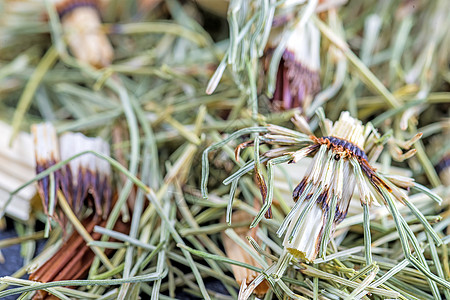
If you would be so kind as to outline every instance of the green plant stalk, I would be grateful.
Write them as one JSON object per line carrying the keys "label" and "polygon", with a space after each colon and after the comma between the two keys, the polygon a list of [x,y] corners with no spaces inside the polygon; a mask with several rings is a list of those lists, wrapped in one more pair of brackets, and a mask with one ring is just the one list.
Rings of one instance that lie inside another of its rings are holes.
{"label": "green plant stalk", "polygon": [[[139,223],[143,208],[144,204],[144,194],[142,189],[138,189],[133,211],[133,216],[131,221],[131,225],[129,235],[130,237],[134,238],[137,236],[139,228]],[[141,177],[143,182],[148,182],[150,174],[150,167],[151,157],[147,154],[150,146],[146,140],[146,146],[144,152],[144,161],[142,165],[142,173]],[[129,246],[126,253],[123,271],[123,278],[128,278],[132,267],[134,250],[135,250],[133,246]],[[126,295],[128,285],[122,286],[119,291],[119,299],[122,295]],[[158,270],[158,272],[162,272],[164,270]]]}
{"label": "green plant stalk", "polygon": [[4,248],[21,243],[32,240],[38,240],[44,238],[44,231],[39,231],[34,233],[21,236],[22,237],[16,237],[12,238],[4,239],[0,241],[0,249],[3,248]]}
{"label": "green plant stalk", "polygon": [[[134,283],[139,282],[152,281],[157,280],[165,276],[165,274],[155,273],[151,273],[149,274],[132,277],[125,279],[96,280],[71,280],[57,281],[46,283],[37,283],[33,281],[26,281],[28,286],[6,290],[7,291],[0,292],[0,297],[4,297],[20,293],[39,290],[53,287],[74,286],[86,286],[95,285],[108,286],[121,284],[126,283]],[[18,279],[7,276],[0,278],[0,283],[4,283],[18,285],[23,285],[23,282],[17,282]]]}
{"label": "green plant stalk", "polygon": [[[427,236],[429,247],[430,245],[432,259],[434,263],[436,270],[437,273],[441,278],[446,279],[446,278],[443,271],[439,256],[437,252],[436,246],[434,243],[433,238],[430,233],[426,232]],[[446,298],[446,299],[450,299],[450,289],[444,289],[444,294]]]}
{"label": "green plant stalk", "polygon": [[[165,268],[166,254],[166,249],[162,248],[160,252],[158,253],[157,264],[157,271],[160,272]],[[167,225],[168,224],[164,223],[161,225],[160,242],[160,243],[165,244],[167,243],[169,237],[169,233],[167,229]],[[152,300],[154,299],[158,299],[160,287],[161,285],[161,280],[158,280],[154,282],[153,287],[151,298]],[[175,215],[170,213],[171,205],[170,199],[169,201],[165,201],[164,204],[163,211],[164,209],[165,214],[170,216],[170,221],[173,221],[173,216]]]}
{"label": "green plant stalk", "polygon": [[[150,192],[146,194],[147,199],[154,205],[156,210],[160,217],[167,225],[169,231],[176,242],[180,244],[184,245],[184,242],[179,235],[168,218],[164,213],[155,194],[150,190]],[[211,300],[207,292],[201,276],[190,254],[186,249],[182,251],[186,258],[196,278],[198,284],[203,296],[207,300]]]}
{"label": "green plant stalk", "polygon": [[[140,157],[139,148],[140,150],[140,139],[136,116],[133,110],[132,101],[127,92],[118,78],[107,80],[107,85],[116,92],[121,101],[126,119],[129,127],[129,132],[131,144],[131,149],[129,167],[128,169],[131,174],[135,175],[138,170],[138,165]],[[120,192],[119,196],[116,203],[108,216],[106,227],[110,229],[113,228],[119,216],[120,212],[124,207],[133,186],[133,182],[128,179]],[[93,276],[95,274],[98,267],[98,258],[96,257],[92,264],[89,272],[89,276]],[[103,236],[100,240],[106,241],[107,237]]]}
{"label": "green plant stalk", "polygon": [[324,36],[337,47],[340,49],[345,56],[361,77],[362,80],[372,89],[379,93],[383,98],[392,108],[396,108],[400,106],[400,103],[367,67],[350,49],[346,42],[339,37],[333,30],[315,16],[312,16],[312,18],[319,29]]}

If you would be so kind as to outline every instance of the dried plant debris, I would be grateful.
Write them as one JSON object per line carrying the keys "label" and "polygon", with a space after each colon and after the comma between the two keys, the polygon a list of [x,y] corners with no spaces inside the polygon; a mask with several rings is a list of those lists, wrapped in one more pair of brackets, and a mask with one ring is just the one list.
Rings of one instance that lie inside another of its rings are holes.
{"label": "dried plant debris", "polygon": [[[76,58],[95,67],[101,68],[109,65],[113,58],[113,49],[104,31],[101,27],[101,22],[99,8],[100,8],[99,1],[95,0],[58,0],[54,3],[59,16],[64,34],[67,36],[68,45]],[[109,4],[104,3],[105,7]]]}
{"label": "dried plant debris", "polygon": [[[274,125],[258,128],[242,129],[240,135],[252,132],[263,132],[264,134],[257,139],[257,143],[281,146],[263,153],[258,160],[267,164],[269,192],[262,193],[264,205],[250,226],[258,224],[271,205],[273,196],[273,166],[282,163],[298,163],[305,157],[312,155],[313,159],[304,177],[293,191],[293,197],[295,204],[285,218],[277,231],[279,238],[286,232],[283,244],[284,251],[275,269],[271,266],[265,273],[273,277],[275,281],[279,280],[293,259],[309,262],[313,262],[319,253],[325,258],[327,245],[336,227],[346,216],[350,201],[357,185],[361,202],[365,215],[369,214],[369,207],[372,202],[386,205],[393,215],[406,257],[411,264],[435,281],[447,287],[446,280],[431,273],[418,247],[418,243],[414,236],[408,235],[404,232],[411,232],[394,203],[398,201],[407,205],[419,219],[433,238],[432,242],[439,246],[443,244],[441,239],[418,209],[409,201],[405,190],[416,186],[413,179],[379,173],[371,164],[376,161],[387,138],[381,137],[370,123],[366,126],[362,126],[361,122],[351,117],[348,112],[343,112],[338,120],[333,124],[327,119],[322,120],[323,137],[319,138]],[[258,172],[255,161],[250,161],[223,182],[226,184],[238,181],[242,175],[254,169]],[[372,261],[370,245],[370,229],[365,227],[366,261],[369,265]],[[240,144],[236,149],[236,161],[242,149],[254,144],[253,142]],[[204,152],[204,164],[209,150],[223,144],[222,142],[212,146]],[[231,212],[234,193],[232,191],[227,211]],[[203,188],[207,183],[208,173],[203,173]],[[409,243],[413,244],[417,258],[411,253]],[[436,283],[429,281],[432,288],[437,289]],[[443,201],[436,195],[431,196],[438,201]],[[364,226],[368,227],[369,223],[365,221]],[[207,197],[205,189],[202,194]],[[428,189],[426,193],[433,194]]]}
{"label": "dried plant debris", "polygon": [[[381,1],[291,0],[286,1],[100,0],[72,1],[0,0],[0,120],[10,125],[2,136],[0,154],[0,216],[13,217],[13,222],[0,220],[0,228],[12,224],[18,236],[0,240],[0,249],[19,243],[24,263],[0,280],[0,298],[11,296],[26,299],[184,299],[188,296],[201,299],[449,299],[450,191],[448,187],[448,144],[450,88],[448,0]],[[3,252],[0,258],[6,265],[14,260]]]}
{"label": "dried plant debris", "polygon": [[[280,60],[276,77],[276,84],[272,99],[273,104],[275,109],[282,109],[286,110],[298,107],[302,109],[308,107],[313,98],[320,90],[320,32],[311,21],[305,23],[299,22],[295,27],[292,32],[284,33],[290,35],[286,43],[286,47]],[[273,53],[283,38],[282,33],[278,32],[276,28],[272,28],[272,32],[269,38],[268,44],[265,55],[265,64],[264,68],[268,73]]]}
{"label": "dried plant debris", "polygon": [[65,133],[58,140],[55,129],[50,123],[33,125],[32,130],[35,145],[36,167],[36,173],[39,174],[58,163],[68,159],[73,159],[61,169],[56,171],[38,181],[38,189],[42,200],[45,213],[50,217],[58,218],[55,199],[57,190],[61,190],[75,213],[80,216],[83,211],[84,206],[91,206],[96,216],[106,219],[111,207],[112,198],[111,169],[108,163],[90,152],[94,152],[109,156],[109,144],[100,138],[89,138],[80,133]]}
{"label": "dried plant debris", "polygon": [[[240,248],[239,244],[234,241],[232,237],[224,232],[222,234],[222,238],[226,254],[231,259],[249,264],[257,267],[261,267],[256,259],[244,249]],[[232,266],[232,270],[235,278],[240,287],[240,292],[246,290],[248,285],[252,283],[254,279],[258,277],[258,273],[252,270],[237,266]],[[246,242],[246,237],[248,236],[253,238],[257,242],[259,240],[256,235],[256,228],[250,229],[245,227],[235,229],[238,238]],[[267,292],[269,288],[267,281],[264,281],[257,285],[253,285],[255,288],[251,291],[259,297],[263,297]],[[233,215],[232,220],[233,223],[239,223],[247,221],[252,216],[244,211],[238,211]]]}
{"label": "dried plant debris", "polygon": [[12,201],[8,204],[9,193],[13,192],[15,189],[31,180],[35,175],[35,168],[33,148],[33,143],[30,133],[21,132],[11,146],[9,144],[9,139],[12,133],[12,127],[0,121],[0,165],[2,166],[0,169],[0,207],[6,207],[5,213],[9,216],[19,219],[26,222],[30,219],[31,201],[36,192],[35,186],[30,185],[9,200]]}
{"label": "dried plant debris", "polygon": [[[100,1],[94,0],[53,0],[48,2],[56,12],[60,19],[62,34],[74,56],[81,61],[98,68],[106,67],[110,64],[113,58],[113,49],[107,36],[102,26],[100,11],[101,7],[107,7],[107,2],[101,5]],[[3,47],[10,45],[14,45],[18,37],[9,34],[8,29],[12,31],[16,30],[20,34],[27,34],[34,31],[38,33],[44,33],[49,19],[45,3],[45,1],[24,0],[16,1],[7,1],[5,0],[3,4],[4,8],[2,15],[2,20],[4,26],[0,36],[3,41]]]}

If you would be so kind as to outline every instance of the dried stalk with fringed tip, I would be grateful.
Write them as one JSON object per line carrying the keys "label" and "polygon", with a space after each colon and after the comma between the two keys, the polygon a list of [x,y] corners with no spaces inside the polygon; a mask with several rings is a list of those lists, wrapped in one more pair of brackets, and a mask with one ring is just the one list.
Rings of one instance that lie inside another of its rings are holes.
{"label": "dried stalk with fringed tip", "polygon": [[[100,240],[101,234],[93,232],[95,225],[105,226],[112,203],[111,170],[109,163],[90,153],[85,153],[73,159],[60,169],[38,181],[38,190],[42,200],[45,214],[58,221],[65,233],[66,218],[55,202],[51,203],[50,199],[56,196],[56,192],[60,190],[74,212],[82,221],[83,226],[93,240]],[[87,151],[93,151],[109,155],[109,144],[101,138],[89,138],[80,133],[67,132],[58,139],[55,128],[49,123],[33,125],[32,130],[34,138],[36,162],[36,174],[40,173],[60,162]],[[95,255],[78,231],[74,231],[58,251],[47,261],[30,275],[30,280],[45,282],[80,279],[85,277],[94,259]],[[45,291],[38,291],[32,299],[54,299],[54,296],[49,294]],[[130,229],[120,221],[115,224],[115,229],[123,233]],[[86,216],[88,206],[93,208],[93,212]],[[54,188],[51,188],[50,176],[53,176]],[[105,255],[111,253],[112,249],[105,249]]]}
{"label": "dried stalk with fringed tip", "polygon": [[[61,169],[54,172],[54,189],[50,191],[50,175],[38,181],[38,190],[42,200],[45,214],[59,220],[63,228],[62,216],[57,210],[56,202],[50,203],[51,194],[56,195],[56,190],[60,189],[75,213],[79,216],[83,213],[83,208],[91,205],[94,211],[95,216],[106,219],[111,208],[112,203],[111,169],[109,163],[97,157],[91,153],[86,153],[72,160]],[[110,156],[109,144],[101,138],[89,138],[80,133],[65,133],[58,140],[55,129],[50,123],[33,125],[31,130],[33,134],[35,146],[36,168],[37,175],[59,162],[70,158],[73,156],[86,151],[94,151]]]}
{"label": "dried stalk with fringed tip", "polygon": [[[389,136],[380,136],[370,123],[365,126],[358,120],[352,118],[348,112],[343,112],[335,124],[321,116],[321,127],[324,132],[323,138],[314,136],[303,118],[299,117],[293,120],[303,133],[274,125],[263,127],[254,127],[238,131],[223,141],[207,148],[203,155],[203,167],[202,188],[203,196],[207,197],[206,191],[208,171],[207,155],[209,151],[219,148],[239,136],[251,133],[259,133],[258,143],[279,146],[266,152],[259,157],[259,163],[266,163],[268,174],[267,187],[261,179],[264,204],[250,227],[256,226],[270,208],[273,196],[273,166],[282,163],[297,163],[307,156],[314,157],[305,176],[293,191],[293,198],[296,203],[285,218],[277,232],[280,237],[286,233],[283,243],[284,251],[277,264],[272,266],[266,271],[275,281],[279,280],[293,259],[311,262],[320,254],[324,258],[328,242],[333,234],[335,227],[345,218],[351,198],[357,185],[361,204],[364,208],[365,228],[365,252],[367,264],[371,263],[369,216],[369,206],[374,202],[388,206],[396,222],[405,255],[411,264],[435,281],[445,286],[449,283],[430,272],[422,253],[416,249],[418,244],[413,235],[406,235],[405,231],[410,230],[394,204],[397,200],[410,208],[431,235],[436,244],[440,245],[442,241],[421,213],[410,203],[405,189],[413,188],[422,189],[426,188],[414,183],[412,179],[380,173],[372,165],[377,159],[383,149],[383,145],[389,140]],[[256,168],[256,162],[253,160],[248,162],[235,173],[224,180],[224,184],[232,183],[226,221],[230,222],[231,207],[238,180],[245,174]],[[240,144],[236,149],[236,160],[242,149],[254,145],[254,140]],[[413,245],[416,257],[411,254],[408,239]],[[426,190],[433,199],[440,201],[439,197]],[[409,150],[407,157],[411,156],[415,150]]]}
{"label": "dried stalk with fringed tip", "polygon": [[298,21],[292,32],[285,32],[281,29],[277,27],[282,20],[283,16],[279,16],[273,23],[272,31],[267,45],[263,59],[264,69],[266,73],[268,72],[274,52],[286,34],[290,35],[287,41],[286,48],[283,53],[280,60],[276,77],[275,91],[271,100],[274,110],[286,110],[298,107],[303,110],[309,106],[315,95],[319,92],[321,87],[319,74],[320,70],[320,32],[311,21],[304,24]]}

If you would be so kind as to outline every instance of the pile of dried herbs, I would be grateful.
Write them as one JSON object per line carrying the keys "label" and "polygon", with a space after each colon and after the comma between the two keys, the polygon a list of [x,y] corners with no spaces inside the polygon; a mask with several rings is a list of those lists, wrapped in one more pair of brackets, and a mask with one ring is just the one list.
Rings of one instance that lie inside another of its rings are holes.
{"label": "pile of dried herbs", "polygon": [[[165,0],[0,0],[0,138],[1,216],[13,219],[18,237],[0,240],[0,249],[20,243],[24,264],[13,274],[0,278],[0,296],[24,299],[185,299],[195,297],[206,299],[449,299],[450,185],[450,2],[446,0],[345,1],[335,0],[187,1]],[[0,254],[0,267],[9,260]],[[37,254],[35,250],[38,243],[45,244]]]}

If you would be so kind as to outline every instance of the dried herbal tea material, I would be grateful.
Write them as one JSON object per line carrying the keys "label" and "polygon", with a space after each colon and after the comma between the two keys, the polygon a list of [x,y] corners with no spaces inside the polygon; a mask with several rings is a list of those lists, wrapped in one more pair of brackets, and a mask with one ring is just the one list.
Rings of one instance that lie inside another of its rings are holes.
{"label": "dried herbal tea material", "polygon": [[[425,138],[443,133],[449,96],[448,47],[449,35],[448,0],[380,1],[313,0],[251,1],[192,1],[131,0],[109,1],[84,1],[0,0],[0,113],[16,132],[47,119],[58,126],[50,153],[37,178],[49,217],[44,231],[32,232],[40,228],[13,220],[18,237],[0,241],[6,263],[15,264],[3,247],[20,243],[24,264],[0,279],[0,296],[32,297],[36,290],[46,291],[48,297],[87,299],[143,299],[186,298],[186,293],[205,299],[243,299],[258,294],[267,299],[450,299],[448,284],[448,193],[434,168],[443,157],[427,152],[428,140],[419,141],[421,130]],[[81,45],[91,29],[109,39],[114,50],[114,64],[97,58],[102,48]],[[92,139],[68,131],[79,131],[107,136],[114,160]],[[36,269],[49,261],[36,275],[49,283],[13,278],[26,269]],[[200,151],[226,138],[205,151],[204,175],[208,170],[207,159],[212,162],[208,186],[197,161]],[[34,258],[36,240],[49,235],[44,251]],[[60,230],[47,231],[58,217],[68,234],[60,238]],[[197,188],[200,181],[211,190],[211,197],[205,201]],[[117,177],[108,184],[111,173],[95,157],[106,159]],[[129,230],[124,233],[114,225],[131,219]],[[54,255],[68,237],[71,227],[79,233]],[[438,206],[439,199],[419,184],[425,183],[444,199]],[[201,3],[212,6],[224,19],[201,8]],[[295,115],[294,121],[297,131],[282,127]],[[80,57],[84,46],[91,63]],[[110,192],[114,194],[113,208],[108,210]],[[328,118],[314,116],[322,107]],[[247,214],[244,221],[234,220],[242,211]],[[367,122],[380,129],[384,137],[377,134]],[[394,173],[393,166],[407,171]],[[209,152],[223,145],[223,151]],[[107,23],[101,24],[98,11]],[[71,160],[81,151],[88,152]],[[17,196],[19,187],[10,193]],[[233,266],[243,267],[235,273]]]}
{"label": "dried herbal tea material", "polygon": [[[57,252],[53,255],[38,268],[28,275],[30,280],[44,283],[48,282],[64,280],[77,280],[86,278],[90,267],[95,258],[95,254],[80,234],[75,230],[64,242]],[[105,226],[106,222],[91,215],[82,221],[82,225],[94,241],[99,241],[102,235],[94,231],[95,226]],[[53,295],[44,290],[38,290],[32,299],[44,299],[46,300],[55,299]],[[114,230],[121,233],[127,233],[130,227],[120,221],[115,224]],[[109,255],[113,253],[114,249],[105,249],[105,254]]]}
{"label": "dried herbal tea material", "polygon": [[55,6],[59,15],[64,33],[71,51],[76,58],[95,67],[100,68],[108,66],[111,62],[114,55],[114,51],[109,40],[101,26],[102,24],[100,16],[98,0],[54,0]]}
{"label": "dried herbal tea material", "polygon": [[[114,56],[114,50],[102,26],[100,11],[102,7],[107,7],[109,1],[91,0],[51,0],[50,2],[58,14],[64,40],[68,45],[71,52],[77,59],[94,67],[99,68],[103,68],[111,64]],[[49,15],[44,1],[28,0],[11,1],[7,0],[0,9],[0,33],[0,49],[6,53],[19,50],[23,47],[29,46],[28,43],[32,41],[41,46],[42,42],[48,40],[40,34],[49,34]]]}
{"label": "dried herbal tea material", "polygon": [[[0,2],[0,54],[3,60],[11,55],[11,59],[14,59],[16,54],[26,46],[30,46],[29,42],[35,42],[37,37],[32,35],[35,33],[42,33],[46,25],[44,10],[44,1],[34,0],[4,0]],[[29,34],[29,40],[20,39],[22,34]],[[25,32],[22,30],[26,28]]]}
{"label": "dried herbal tea material", "polygon": [[[282,40],[286,38],[285,35],[289,35],[284,52],[279,63],[276,78],[275,90],[271,99],[274,110],[287,110],[297,107],[303,110],[307,107],[314,97],[320,90],[320,33],[311,20],[305,23],[299,21],[295,26],[292,32],[286,31],[279,28],[273,28],[266,47],[265,54],[263,59],[265,72],[268,73],[271,62],[274,52]],[[283,17],[278,15],[274,22],[275,26],[278,19]]]}
{"label": "dried herbal tea material", "polygon": [[[60,161],[59,147],[55,128],[49,123],[44,123],[42,124],[32,126],[31,131],[32,132],[35,150],[36,170],[36,174],[39,174],[54,165]],[[62,175],[60,169],[53,174],[54,178],[53,182],[51,189],[50,176],[47,176],[38,181],[38,191],[42,201],[45,214],[52,215],[55,209],[55,203],[50,206],[50,198],[56,194],[56,191],[59,187],[59,179]]]}
{"label": "dried herbal tea material", "polygon": [[[44,206],[45,213],[51,217],[55,211],[56,202],[50,203],[50,199],[55,197],[56,190],[60,189],[76,214],[80,215],[83,207],[92,201],[95,215],[106,218],[110,210],[112,198],[111,173],[110,164],[91,153],[85,153],[73,159],[69,163],[53,173],[54,179],[53,189],[51,189],[50,175],[38,181],[38,189],[42,199]],[[54,127],[49,123],[33,125],[32,130],[34,138],[36,162],[36,173],[39,174],[55,164],[87,151],[94,151],[106,155],[110,154],[109,144],[101,138],[89,138],[80,133],[65,133],[58,139]]]}
{"label": "dried herbal tea material", "polygon": [[196,4],[200,6],[203,9],[218,16],[222,17],[226,17],[229,4],[230,0],[195,0]]}
{"label": "dried herbal tea material", "polygon": [[[370,234],[368,218],[369,206],[375,202],[386,205],[395,219],[397,229],[401,235],[403,251],[413,265],[434,280],[444,285],[445,280],[431,273],[422,254],[416,254],[417,258],[411,255],[408,239],[416,248],[417,242],[414,236],[404,234],[409,231],[395,205],[395,200],[406,204],[417,217],[431,236],[436,244],[440,245],[442,241],[419,210],[408,200],[407,189],[419,186],[411,178],[380,173],[372,165],[381,153],[383,146],[389,138],[385,136],[381,137],[370,123],[365,126],[347,112],[343,112],[335,123],[321,117],[321,126],[324,136],[319,138],[313,135],[308,135],[275,125],[247,129],[236,133],[225,140],[205,150],[203,158],[206,166],[208,152],[221,146],[240,135],[257,132],[261,134],[256,140],[243,143],[236,148],[236,160],[241,150],[252,145],[266,144],[279,146],[262,154],[258,161],[267,165],[268,177],[267,186],[260,186],[263,195],[264,204],[251,226],[256,226],[270,208],[273,196],[273,166],[282,163],[298,163],[307,156],[312,156],[313,158],[305,175],[292,193],[295,204],[285,218],[277,232],[279,237],[285,234],[283,245],[284,249],[275,269],[271,265],[269,273],[275,280],[279,280],[293,259],[309,262],[314,261],[319,254],[324,258],[328,243],[336,227],[346,216],[350,201],[357,187],[361,204],[364,208],[365,222],[365,254],[367,263],[371,264]],[[224,181],[225,184],[235,183],[246,173],[255,169],[256,163],[253,159]],[[234,192],[232,185],[228,210],[230,215]],[[308,125],[304,121],[297,121],[301,129]],[[439,197],[425,189],[435,200],[440,201]],[[207,182],[205,173],[203,179],[204,189]],[[205,188],[202,195],[207,196]],[[306,132],[312,132],[307,128]]]}
{"label": "dried herbal tea material", "polygon": [[[111,168],[108,162],[93,155],[95,154],[87,153],[70,161],[69,165],[70,173],[67,173],[68,180],[72,179],[72,183],[68,182],[66,183],[72,197],[73,205],[76,212],[80,211],[85,198],[90,194],[94,200],[95,206],[95,213],[100,216],[101,215],[106,218],[111,206],[112,189],[111,184]],[[87,151],[95,151],[106,155],[110,155],[110,148],[108,143],[99,137],[93,138],[87,137],[80,133],[75,133],[67,132],[60,137],[61,160],[68,159],[77,154]]]}
{"label": "dried herbal tea material", "polygon": [[[430,143],[427,150],[431,158],[434,163],[434,168],[443,186],[446,188],[443,195],[443,205],[444,213],[442,214],[443,218],[448,218],[450,215],[450,154],[450,148],[448,143],[450,139],[450,119],[445,119],[444,122],[446,122],[443,129],[442,133],[431,138]],[[446,231],[447,235],[450,234],[450,225]]]}

